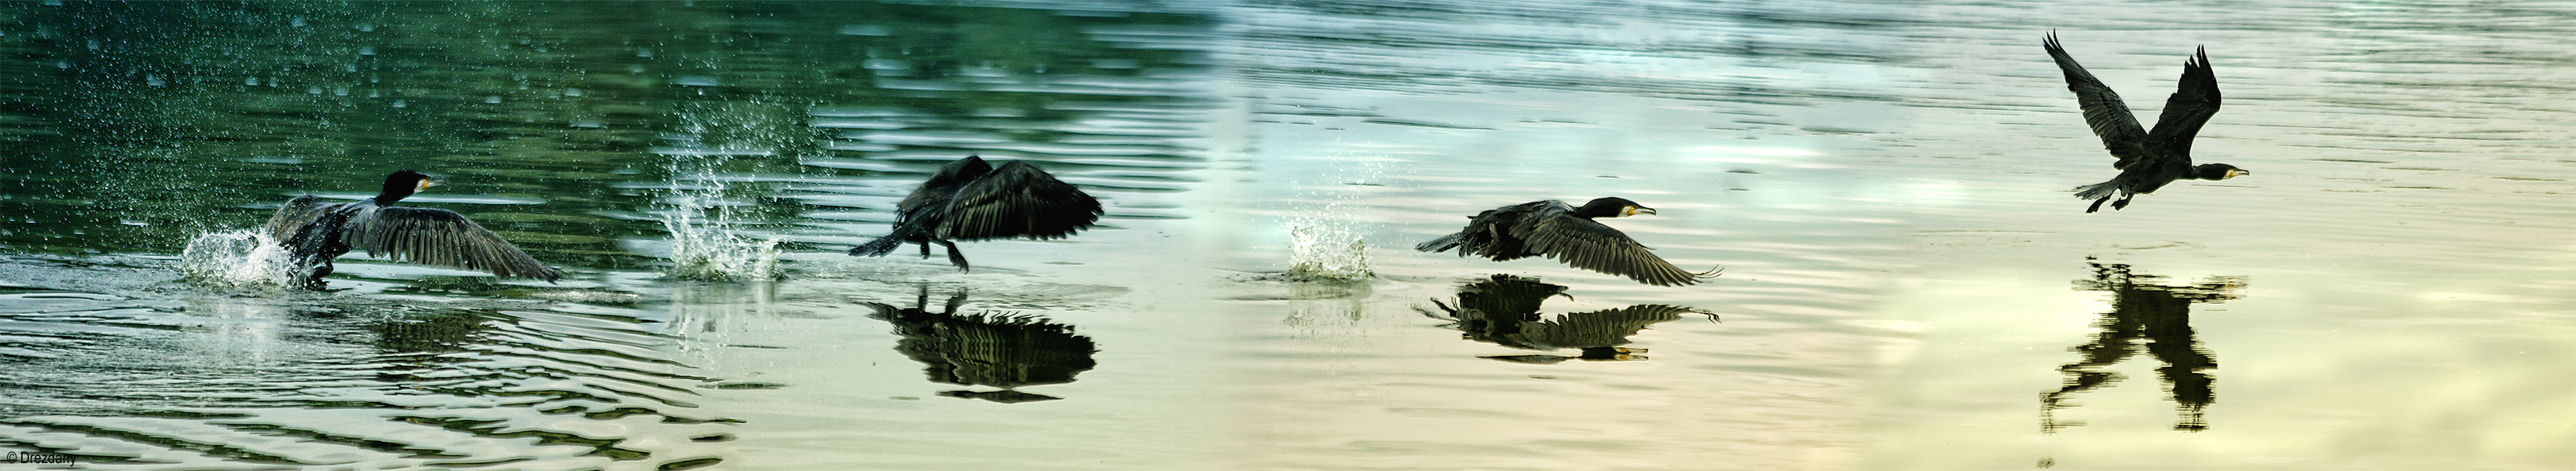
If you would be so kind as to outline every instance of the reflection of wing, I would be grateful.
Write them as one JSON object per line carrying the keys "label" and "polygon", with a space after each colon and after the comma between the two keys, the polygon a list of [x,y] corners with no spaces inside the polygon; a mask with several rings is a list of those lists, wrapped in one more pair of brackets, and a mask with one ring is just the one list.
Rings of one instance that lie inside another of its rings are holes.
{"label": "reflection of wing", "polygon": [[1456,315],[1461,320],[1487,320],[1497,322],[1516,322],[1536,319],[1541,305],[1546,299],[1564,292],[1567,287],[1504,274],[1496,274],[1487,279],[1464,284],[1457,295],[1459,306]]}
{"label": "reflection of wing", "polygon": [[2149,157],[2146,146],[2148,135],[2117,94],[2078,64],[2060,45],[2052,31],[2044,40],[2043,46],[2061,69],[2070,88],[2077,96],[2086,121],[2092,129],[2103,141],[2109,152],[2119,159],[2114,168],[2125,168],[2136,160]]}
{"label": "reflection of wing", "polygon": [[530,278],[554,281],[562,277],[557,270],[540,262],[495,234],[455,212],[441,209],[397,206],[376,208],[353,217],[344,230],[341,239],[352,248],[365,250],[374,255],[398,261],[488,272],[504,277]]}
{"label": "reflection of wing", "polygon": [[1693,309],[1669,305],[1652,304],[1564,315],[1551,320],[1526,324],[1517,336],[1522,344],[1562,348],[1585,348],[1618,346],[1630,343],[1629,338],[1651,325],[1679,319],[1682,314],[1699,312]]}
{"label": "reflection of wing", "polygon": [[1650,285],[1673,286],[1694,284],[1699,280],[1693,273],[1681,269],[1655,255],[1646,247],[1617,230],[1590,219],[1578,217],[1567,211],[1544,211],[1523,219],[1520,224],[1512,228],[1513,235],[1523,240],[1530,251],[1564,262],[1574,267],[1604,273],[1622,276]]}
{"label": "reflection of wing", "polygon": [[2169,97],[2156,125],[2147,137],[2151,147],[2167,150],[2172,157],[2188,158],[2188,150],[2197,132],[2213,116],[2220,106],[2220,92],[2204,48],[2196,51],[2195,57],[2188,59],[2177,92]]}
{"label": "reflection of wing", "polygon": [[894,323],[900,336],[896,350],[925,365],[924,371],[931,381],[951,384],[996,386],[1004,388],[1072,382],[1078,373],[1094,368],[1096,347],[1088,337],[1072,333],[1072,327],[1027,317],[1003,316],[960,316],[900,309],[889,314],[890,306],[876,305],[882,317]]}
{"label": "reflection of wing", "polygon": [[1039,239],[1063,238],[1092,225],[1103,212],[1099,202],[1079,189],[1021,161],[1011,161],[959,189],[949,203],[949,214],[941,230],[945,238],[967,240],[1024,236]]}

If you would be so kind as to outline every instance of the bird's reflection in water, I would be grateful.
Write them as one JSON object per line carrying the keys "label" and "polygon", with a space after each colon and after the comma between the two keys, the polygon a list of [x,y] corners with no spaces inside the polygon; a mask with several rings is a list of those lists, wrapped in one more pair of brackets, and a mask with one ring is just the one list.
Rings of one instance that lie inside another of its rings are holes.
{"label": "bird's reflection in water", "polygon": [[2102,329],[2089,343],[2068,349],[2081,354],[2081,360],[2058,368],[2067,378],[2060,390],[2042,394],[2042,431],[2049,434],[2066,427],[2082,425],[2080,421],[2057,421],[2052,414],[2058,409],[2076,406],[2068,401],[2074,394],[2109,386],[2123,377],[2105,369],[2142,350],[2164,363],[2156,370],[2182,416],[2173,429],[2194,432],[2207,429],[2202,411],[2214,401],[2213,376],[2207,372],[2217,366],[2211,352],[2199,344],[2189,323],[2191,304],[2236,299],[2245,285],[2242,277],[2215,277],[2196,284],[2173,285],[2156,283],[2164,277],[2136,273],[2126,264],[2104,264],[2088,260],[2095,273],[2092,279],[2075,281],[2076,289],[2112,292],[2114,309],[2094,325]]}
{"label": "bird's reflection in water", "polygon": [[895,348],[899,352],[926,365],[924,371],[929,380],[940,383],[1001,388],[993,391],[954,390],[938,393],[943,396],[1012,403],[1054,400],[1058,397],[1018,391],[1019,387],[1073,382],[1076,375],[1096,366],[1092,356],[1097,350],[1090,338],[1072,333],[1073,326],[1050,322],[1043,318],[1004,311],[989,311],[963,315],[957,312],[968,296],[963,289],[947,300],[942,311],[928,312],[929,286],[922,287],[914,308],[900,308],[880,303],[861,303],[878,311],[872,317],[890,322],[900,337]]}
{"label": "bird's reflection in water", "polygon": [[1653,324],[1680,319],[1686,313],[1707,314],[1687,307],[1653,304],[1561,315],[1549,320],[1539,312],[1542,303],[1551,297],[1563,295],[1568,287],[1540,282],[1535,279],[1500,274],[1462,284],[1453,305],[1432,300],[1441,312],[1421,310],[1425,316],[1454,322],[1443,326],[1461,331],[1466,339],[1522,349],[1545,351],[1576,349],[1581,353],[1572,356],[1548,354],[1492,355],[1479,357],[1520,363],[1551,364],[1573,359],[1592,361],[1618,361],[1645,360],[1644,349],[1626,348],[1630,337]]}

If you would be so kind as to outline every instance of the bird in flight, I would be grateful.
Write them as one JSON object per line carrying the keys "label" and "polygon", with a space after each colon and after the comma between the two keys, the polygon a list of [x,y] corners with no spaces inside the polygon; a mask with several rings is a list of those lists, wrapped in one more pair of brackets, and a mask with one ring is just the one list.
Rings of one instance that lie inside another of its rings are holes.
{"label": "bird in flight", "polygon": [[2150,193],[2178,179],[2223,180],[2251,173],[2228,164],[2193,164],[2189,149],[2196,134],[2220,107],[2220,92],[2204,47],[2186,60],[2178,91],[2169,97],[2153,130],[2143,128],[2119,96],[2075,61],[2060,44],[2053,31],[2043,40],[2043,47],[2061,69],[2071,91],[2077,95],[2084,118],[2117,161],[2112,166],[2123,171],[2109,181],[2074,188],[2077,198],[2094,200],[2086,213],[2097,212],[2106,201],[2116,210],[2124,208],[2136,194]]}
{"label": "bird in flight", "polygon": [[397,201],[444,182],[415,171],[404,170],[388,175],[379,196],[345,203],[323,203],[320,197],[306,194],[289,200],[272,217],[264,229],[288,250],[297,283],[306,288],[322,289],[325,276],[333,271],[332,260],[357,248],[394,261],[489,272],[502,277],[541,279],[552,283],[562,277],[558,269],[539,262],[524,251],[453,210],[392,205]]}
{"label": "bird in flight", "polygon": [[897,206],[897,222],[890,234],[850,249],[849,256],[884,256],[905,242],[920,243],[923,258],[930,256],[930,244],[936,243],[946,248],[950,262],[962,271],[970,266],[953,241],[1024,237],[1041,240],[1064,238],[1093,225],[1103,213],[1101,204],[1092,196],[1023,161],[1008,161],[997,167],[974,155],[946,164]]}
{"label": "bird in flight", "polygon": [[1439,252],[1456,249],[1460,256],[1476,255],[1500,262],[1537,255],[1558,260],[1576,268],[1626,277],[1642,283],[1659,286],[1689,285],[1716,276],[1717,270],[1692,274],[1653,254],[1650,249],[1621,232],[1594,219],[1656,213],[1655,210],[1622,198],[1610,197],[1591,200],[1579,208],[1554,200],[1531,202],[1484,211],[1470,218],[1470,223],[1461,231],[1419,244],[1415,249],[1425,252]]}

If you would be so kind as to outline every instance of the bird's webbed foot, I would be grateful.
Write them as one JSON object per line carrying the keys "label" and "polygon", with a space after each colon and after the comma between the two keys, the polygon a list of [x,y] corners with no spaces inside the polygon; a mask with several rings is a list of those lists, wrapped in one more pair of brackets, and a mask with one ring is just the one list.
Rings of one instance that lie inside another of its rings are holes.
{"label": "bird's webbed foot", "polygon": [[[946,248],[949,260],[955,266],[959,268],[961,272],[970,271],[970,265],[954,243],[944,240],[938,240],[934,239],[933,242],[937,242]],[[925,245],[925,256],[927,252],[927,248]]]}

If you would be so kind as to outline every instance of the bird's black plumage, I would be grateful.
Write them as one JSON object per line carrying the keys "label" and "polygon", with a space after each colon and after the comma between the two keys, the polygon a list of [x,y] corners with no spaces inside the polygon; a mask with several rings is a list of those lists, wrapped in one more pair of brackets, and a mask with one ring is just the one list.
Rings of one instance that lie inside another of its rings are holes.
{"label": "bird's black plumage", "polygon": [[2228,164],[2193,165],[2190,153],[2191,144],[2198,131],[2220,108],[2221,95],[2204,47],[2186,61],[2178,91],[2170,96],[2153,130],[2144,129],[2116,93],[2083,68],[2062,47],[2052,31],[2042,45],[2062,71],[2071,91],[2075,93],[2088,126],[2102,139],[2108,151],[2118,159],[2113,166],[2123,173],[2105,182],[2075,188],[2076,197],[2095,200],[2086,212],[2095,212],[2107,201],[2116,209],[2123,209],[2134,195],[2148,193],[2181,178],[2220,180],[2251,173]]}
{"label": "bird's black plumage", "polygon": [[1041,240],[1065,238],[1093,225],[1104,211],[1098,201],[1078,188],[1022,161],[1008,161],[996,168],[975,155],[946,164],[897,206],[897,221],[891,233],[848,251],[853,256],[883,256],[905,242],[919,243],[925,259],[933,242],[946,247],[951,263],[964,271],[970,266],[953,241],[1022,237]]}
{"label": "bird's black plumage", "polygon": [[324,277],[333,271],[332,260],[352,250],[363,249],[371,254],[397,261],[488,272],[503,277],[542,279],[551,282],[561,279],[559,269],[541,263],[517,247],[456,212],[431,208],[392,206],[396,202],[440,182],[416,171],[402,170],[387,177],[381,193],[374,197],[346,203],[324,203],[318,196],[304,195],[291,199],[274,214],[264,229],[286,249],[298,282],[307,287],[320,288]]}
{"label": "bird's black plumage", "polygon": [[1536,255],[1558,260],[1576,268],[1626,277],[1649,285],[1666,286],[1690,285],[1702,278],[1714,277],[1716,272],[1698,273],[1687,272],[1653,254],[1650,249],[1621,232],[1594,220],[1603,217],[1619,217],[1637,214],[1656,214],[1653,209],[1616,197],[1594,199],[1579,208],[1554,200],[1532,202],[1484,211],[1470,218],[1470,223],[1460,231],[1417,245],[1417,251],[1438,252],[1456,249],[1461,256],[1475,255],[1502,262]]}

